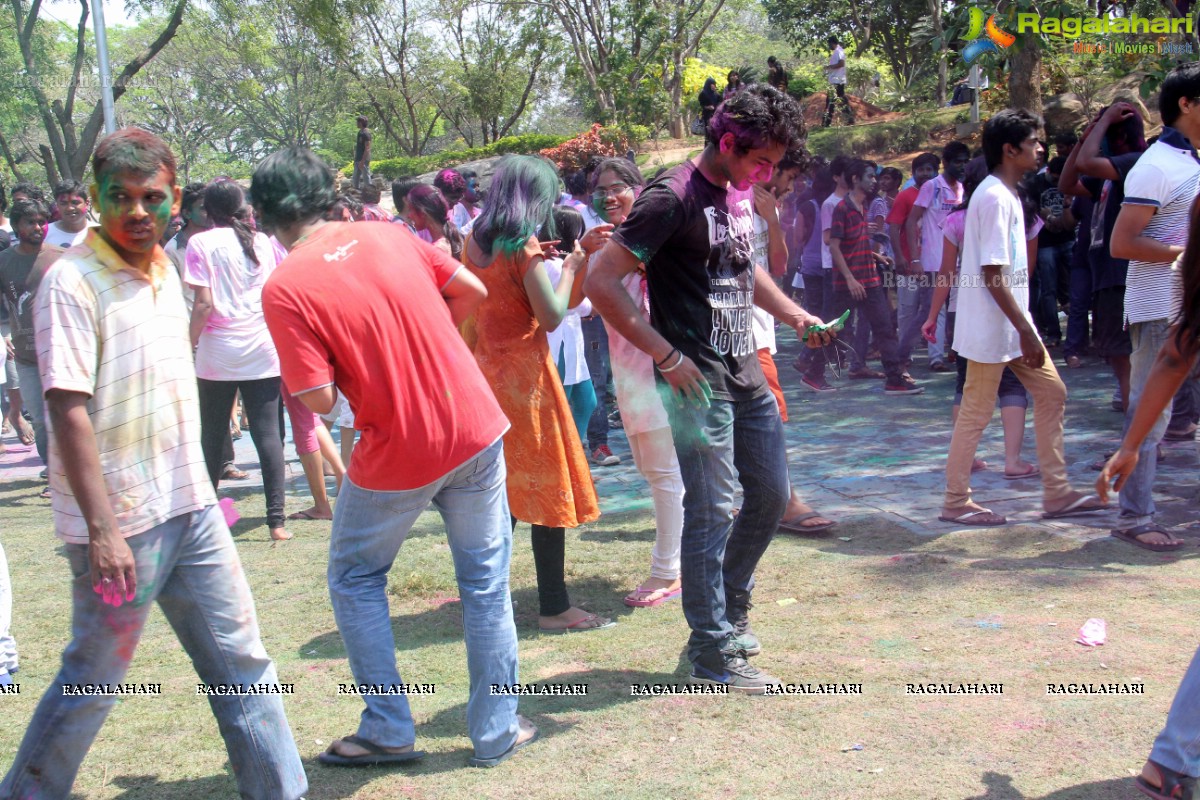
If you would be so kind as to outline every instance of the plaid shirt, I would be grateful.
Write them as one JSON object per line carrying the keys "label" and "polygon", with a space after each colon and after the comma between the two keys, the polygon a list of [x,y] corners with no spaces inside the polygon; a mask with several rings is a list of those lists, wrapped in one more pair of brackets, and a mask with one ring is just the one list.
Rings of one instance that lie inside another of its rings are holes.
{"label": "plaid shirt", "polygon": [[[855,279],[865,287],[881,286],[881,280],[876,266],[866,220],[861,209],[852,202],[849,194],[834,209],[829,238],[840,240],[840,247],[844,260]],[[834,266],[833,273],[835,291],[848,291],[848,286],[842,273]]]}

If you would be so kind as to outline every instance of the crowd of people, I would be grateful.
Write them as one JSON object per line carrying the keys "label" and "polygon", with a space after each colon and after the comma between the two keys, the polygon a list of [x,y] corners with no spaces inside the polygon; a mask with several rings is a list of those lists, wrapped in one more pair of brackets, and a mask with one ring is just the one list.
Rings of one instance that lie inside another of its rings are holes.
{"label": "crowd of people", "polygon": [[[0,797],[65,797],[115,697],[62,693],[60,685],[120,685],[155,600],[207,685],[274,685],[275,669],[261,642],[250,589],[215,494],[221,481],[244,476],[232,460],[232,431],[244,416],[260,462],[270,537],[284,541],[284,409],[314,502],[292,518],[332,519],[327,588],[357,686],[399,687],[386,578],[415,519],[431,505],[443,518],[462,602],[470,691],[466,714],[474,766],[494,767],[537,739],[537,727],[518,713],[517,697],[487,691],[519,680],[509,566],[518,524],[529,524],[542,634],[593,634],[617,623],[573,604],[566,580],[567,532],[600,516],[592,469],[618,463],[607,442],[610,424],[620,424],[653,500],[656,535],[647,576],[623,601],[639,609],[678,599],[688,628],[689,681],[759,695],[781,682],[749,660],[767,651],[750,624],[755,571],[777,531],[812,535],[836,524],[806,504],[790,476],[783,426],[789,413],[774,356],[781,323],[806,344],[795,378],[809,392],[837,392],[831,376],[880,381],[883,393],[914,398],[924,390],[912,374],[923,342],[929,372],[958,371],[941,520],[973,527],[1007,522],[971,499],[978,441],[998,404],[1005,430],[1005,478],[1042,480],[1044,517],[1061,518],[1105,509],[1112,480],[1120,491],[1119,539],[1156,552],[1181,543],[1153,519],[1154,449],[1164,434],[1195,437],[1191,368],[1200,349],[1200,244],[1190,239],[1200,163],[1191,144],[1200,134],[1200,64],[1175,70],[1161,86],[1162,133],[1148,146],[1135,105],[1117,102],[1047,162],[1041,120],[1022,110],[999,111],[984,126],[980,153],[957,141],[913,159],[910,175],[845,154],[826,162],[804,154],[800,106],[774,85],[733,85],[710,111],[701,154],[646,181],[633,161],[607,157],[565,176],[542,157],[510,156],[499,162],[485,192],[472,171],[442,170],[431,185],[396,180],[390,219],[369,171],[369,122],[362,117],[351,192],[311,150],[288,147],[261,162],[247,190],[230,179],[176,188],[175,158],[163,141],[137,128],[120,129],[97,144],[90,192],[74,181],[55,186],[52,209],[34,186],[14,186],[0,280],[9,325],[8,420],[47,464],[48,494],[72,574],[72,637],[59,674],[35,711]],[[278,693],[210,697],[243,797],[299,798],[308,784]],[[1114,371],[1114,406],[1126,411],[1125,442],[1102,467],[1095,495],[1071,488],[1063,448],[1066,389],[1054,361],[1078,368],[1090,344]],[[404,692],[364,692],[360,724],[319,756],[328,765],[397,763],[422,757]],[[1193,695],[1200,691],[1198,655],[1140,780],[1153,797],[1174,798],[1200,774]],[[0,684],[17,670],[7,573],[0,553]],[[1033,396],[1037,464],[1020,458],[1028,397]],[[326,471],[337,481],[336,504],[329,502]]]}

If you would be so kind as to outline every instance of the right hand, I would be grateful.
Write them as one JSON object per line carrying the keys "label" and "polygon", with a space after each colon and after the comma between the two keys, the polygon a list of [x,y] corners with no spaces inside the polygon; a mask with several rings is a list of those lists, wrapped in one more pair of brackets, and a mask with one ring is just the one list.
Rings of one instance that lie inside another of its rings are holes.
{"label": "right hand", "polygon": [[1109,127],[1133,116],[1138,112],[1132,104],[1123,101],[1115,103],[1108,108],[1101,118],[1101,123]]}
{"label": "right hand", "polygon": [[1043,366],[1045,359],[1045,348],[1036,331],[1031,327],[1027,326],[1024,330],[1019,331],[1022,360],[1027,366],[1037,369]]}
{"label": "right hand", "polygon": [[136,596],[136,562],[126,540],[121,536],[114,519],[110,532],[94,535],[90,538],[88,553],[93,590],[100,595],[105,604],[119,607],[125,602],[133,601]]}
{"label": "right hand", "polygon": [[566,256],[563,263],[562,270],[576,272],[586,264],[588,255],[583,246],[581,240],[577,240],[573,251]]}
{"label": "right hand", "polygon": [[936,317],[928,320],[921,326],[921,332],[924,339],[928,342],[932,344],[937,342],[936,333],[937,321]]}
{"label": "right hand", "polygon": [[1108,503],[1108,493],[1110,489],[1119,492],[1133,472],[1138,462],[1139,458],[1137,450],[1126,450],[1123,445],[1108,460],[1097,479],[1095,486],[1097,497],[1103,502]]}
{"label": "right hand", "polygon": [[855,300],[862,300],[866,298],[866,291],[864,286],[858,281],[856,279],[850,278],[847,282],[848,291]]}
{"label": "right hand", "polygon": [[681,354],[682,359],[678,367],[665,373],[659,372],[671,388],[674,395],[679,399],[688,401],[701,408],[709,408],[712,394],[711,387],[695,363],[689,358]]}

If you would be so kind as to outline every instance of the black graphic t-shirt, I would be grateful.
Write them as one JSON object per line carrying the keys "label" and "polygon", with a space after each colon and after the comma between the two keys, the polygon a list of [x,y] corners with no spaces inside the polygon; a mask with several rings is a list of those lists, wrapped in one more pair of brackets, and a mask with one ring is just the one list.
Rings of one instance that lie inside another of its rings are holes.
{"label": "black graphic t-shirt", "polygon": [[690,161],[671,169],[647,186],[634,204],[630,215],[613,234],[614,240],[645,263],[651,323],[664,338],[697,364],[712,388],[715,399],[748,400],[768,391],[754,348],[752,328],[754,281],[752,192],[713,186]]}

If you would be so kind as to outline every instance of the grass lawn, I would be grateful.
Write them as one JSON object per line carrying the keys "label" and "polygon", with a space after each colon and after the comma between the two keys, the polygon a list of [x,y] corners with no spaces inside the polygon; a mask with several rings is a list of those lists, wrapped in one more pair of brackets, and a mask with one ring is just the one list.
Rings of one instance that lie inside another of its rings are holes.
{"label": "grass lawn", "polygon": [[[295,523],[296,540],[272,547],[262,520],[244,520],[235,531],[268,648],[284,681],[296,684],[286,708],[311,780],[310,798],[893,798],[1001,800],[1132,797],[1130,773],[1140,767],[1194,648],[1198,580],[1188,560],[1060,537],[1029,527],[923,536],[887,522],[850,521],[825,538],[779,537],[760,567],[753,620],[766,650],[755,661],[790,682],[862,683],[862,696],[630,698],[630,683],[682,681],[686,629],[678,604],[630,612],[619,600],[647,569],[653,530],[648,513],[611,514],[568,537],[569,584],[576,603],[621,620],[611,631],[568,637],[539,637],[527,526],[519,528],[512,572],[524,681],[587,682],[586,698],[523,699],[521,709],[541,727],[542,740],[495,771],[466,770],[464,647],[449,554],[437,516],[424,514],[392,571],[390,589],[400,671],[406,681],[436,683],[436,695],[413,698],[420,747],[430,752],[421,764],[389,769],[338,770],[317,765],[315,757],[332,738],[354,731],[360,703],[335,691],[351,679],[324,585],[328,524]],[[160,799],[234,797],[223,745],[185,654],[155,610],[127,680],[163,683],[163,696],[120,701],[92,748],[75,785],[79,797]],[[51,531],[50,514],[31,481],[7,481],[0,489],[4,540],[15,589],[14,628],[22,656],[21,694],[1,698],[0,769],[7,769],[39,696],[53,678],[68,632],[67,567]],[[1047,682],[1145,682],[1145,696],[1046,697]],[[1003,696],[905,696],[904,684],[915,682],[1003,682]],[[1108,619],[1110,643],[1092,651],[1072,642],[1079,624],[1093,615]]]}

